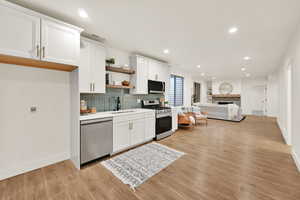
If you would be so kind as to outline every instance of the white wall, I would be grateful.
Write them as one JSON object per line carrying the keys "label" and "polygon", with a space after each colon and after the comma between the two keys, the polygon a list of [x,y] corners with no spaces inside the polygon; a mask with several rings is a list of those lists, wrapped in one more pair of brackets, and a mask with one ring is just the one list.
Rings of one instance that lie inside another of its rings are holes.
{"label": "white wall", "polygon": [[[70,73],[55,71],[9,65],[4,64],[0,64],[0,125],[0,180],[24,172],[63,160],[70,158]],[[30,112],[30,106],[37,106],[37,112]]]}
{"label": "white wall", "polygon": [[241,83],[242,85],[241,79],[237,79],[235,80],[216,80],[212,82],[212,92],[215,96],[215,94],[220,94],[219,89],[220,85],[225,82],[230,83],[233,87],[232,95],[233,94],[241,94],[242,87]]}
{"label": "white wall", "polygon": [[279,85],[278,81],[279,81],[277,74],[278,73],[273,73],[269,75],[267,79],[267,102],[268,100],[267,107],[267,115],[270,117],[278,117],[279,107],[279,102],[278,98],[279,92]]}
{"label": "white wall", "polygon": [[281,65],[279,69],[277,74],[279,81],[279,113],[278,122],[281,129],[284,137],[288,140],[287,133],[288,122],[287,109],[287,79],[286,70],[290,62],[292,69],[292,111],[291,116],[292,114],[291,125],[291,142],[294,159],[298,161],[298,165],[300,168],[300,125],[299,120],[300,106],[299,102],[300,102],[300,46],[300,25],[291,40],[285,55],[282,60]]}

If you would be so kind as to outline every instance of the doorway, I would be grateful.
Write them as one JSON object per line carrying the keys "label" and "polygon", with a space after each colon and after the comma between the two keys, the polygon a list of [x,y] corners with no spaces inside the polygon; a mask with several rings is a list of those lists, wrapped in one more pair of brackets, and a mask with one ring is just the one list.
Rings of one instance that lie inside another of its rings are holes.
{"label": "doorway", "polygon": [[267,111],[266,110],[266,85],[257,85],[252,88],[251,97],[251,102],[254,109],[252,110],[252,114],[258,116],[265,116]]}

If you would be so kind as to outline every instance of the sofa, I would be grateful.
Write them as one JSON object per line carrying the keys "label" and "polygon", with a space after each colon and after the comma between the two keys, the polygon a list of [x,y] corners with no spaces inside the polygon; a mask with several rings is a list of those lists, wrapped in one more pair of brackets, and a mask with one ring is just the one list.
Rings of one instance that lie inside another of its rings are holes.
{"label": "sofa", "polygon": [[200,107],[201,112],[206,112],[209,119],[217,119],[229,121],[239,122],[243,120],[244,118],[244,116],[242,114],[242,109],[238,106],[235,104],[221,105],[209,103],[201,104],[202,103],[197,103],[192,106]]}

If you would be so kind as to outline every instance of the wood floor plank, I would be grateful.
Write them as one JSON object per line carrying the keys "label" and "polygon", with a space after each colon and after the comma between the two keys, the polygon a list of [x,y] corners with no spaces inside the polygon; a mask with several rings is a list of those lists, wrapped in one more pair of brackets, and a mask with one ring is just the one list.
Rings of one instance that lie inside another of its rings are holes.
{"label": "wood floor plank", "polygon": [[207,127],[202,125],[198,126],[193,129],[179,130],[172,136],[158,142],[186,154],[156,175],[152,177],[133,191],[129,186],[124,184],[109,171],[97,162],[87,166],[78,171],[70,161],[65,161],[37,170],[5,180],[0,182],[0,200],[32,200],[36,199],[57,200],[96,200],[100,199],[111,200],[183,200],[262,200],[300,200],[300,173],[298,172],[290,153],[291,149],[284,142],[275,119],[271,118],[250,116],[240,123],[210,120]]}

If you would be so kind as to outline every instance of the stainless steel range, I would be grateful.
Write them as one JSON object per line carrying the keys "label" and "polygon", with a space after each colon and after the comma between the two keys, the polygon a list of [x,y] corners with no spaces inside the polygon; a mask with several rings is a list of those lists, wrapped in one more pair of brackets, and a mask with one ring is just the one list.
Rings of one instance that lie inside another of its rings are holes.
{"label": "stainless steel range", "polygon": [[172,133],[172,115],[171,108],[165,107],[160,107],[160,104],[158,100],[143,100],[142,103],[142,107],[148,109],[154,109],[156,114],[156,139],[159,140],[166,137],[170,136]]}

